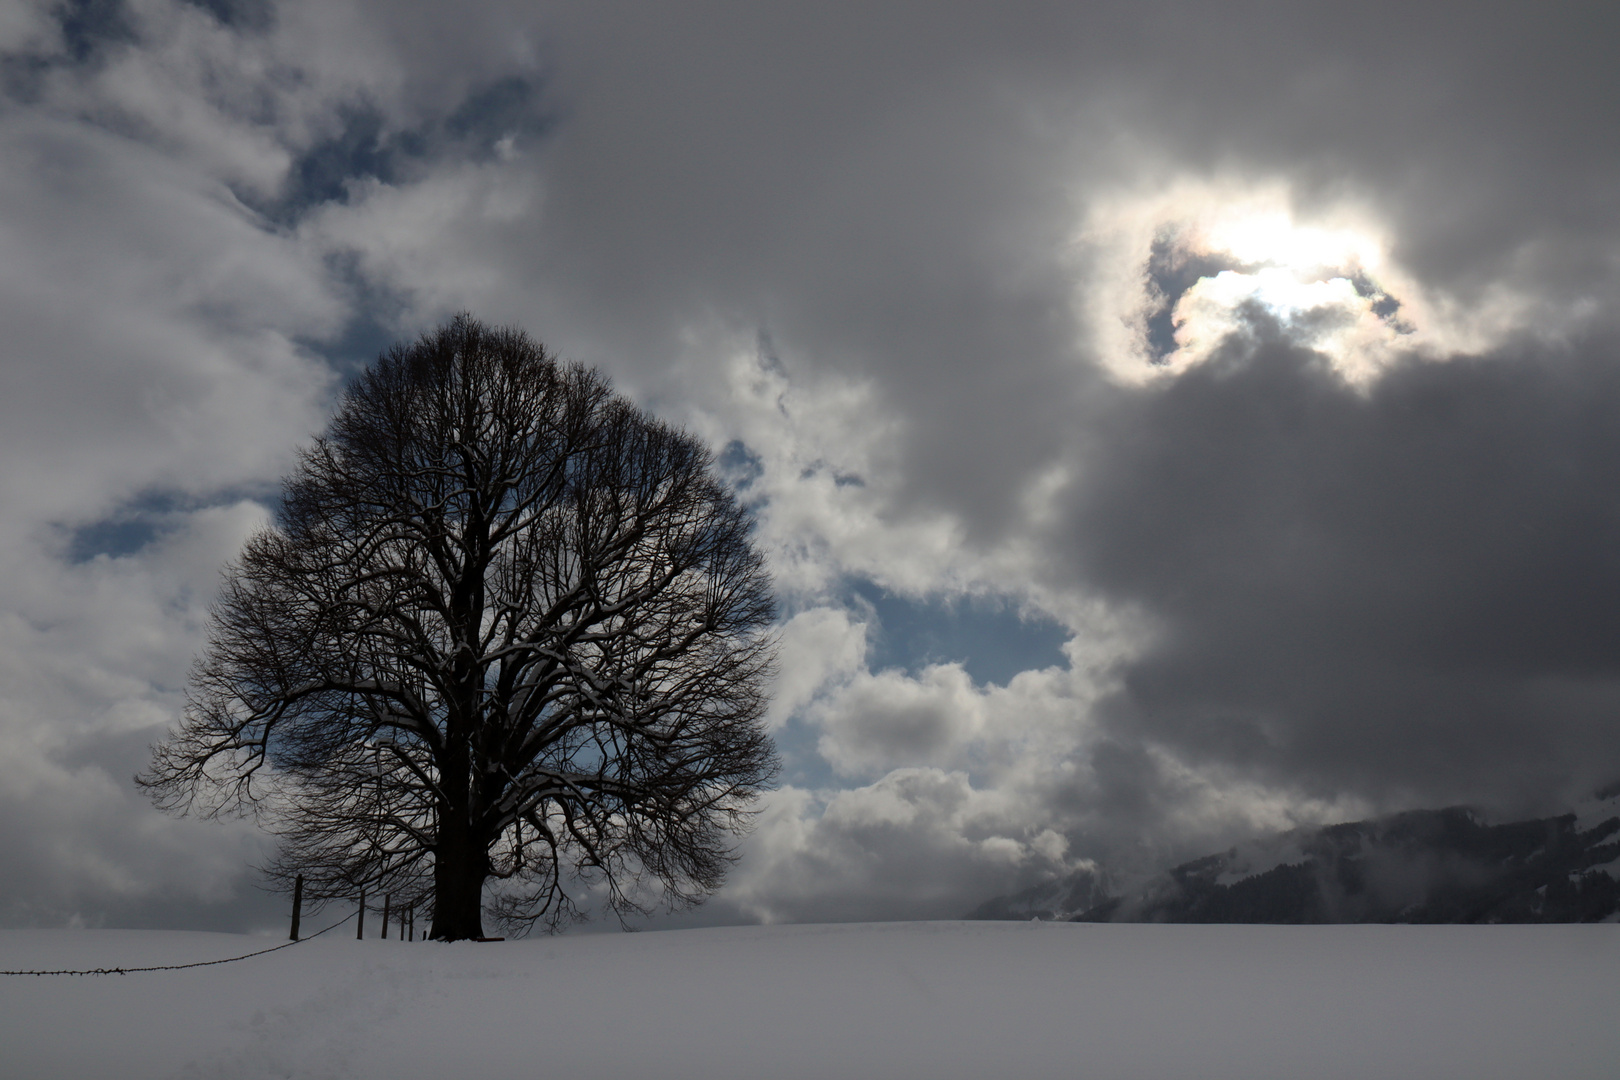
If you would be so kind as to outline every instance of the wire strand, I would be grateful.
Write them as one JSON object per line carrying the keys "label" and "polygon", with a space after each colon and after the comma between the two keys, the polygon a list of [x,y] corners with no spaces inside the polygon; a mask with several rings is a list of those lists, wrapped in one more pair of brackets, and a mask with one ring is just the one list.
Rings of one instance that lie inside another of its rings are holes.
{"label": "wire strand", "polygon": [[175,965],[164,965],[126,968],[120,967],[76,970],[72,969],[46,970],[0,970],[0,976],[105,975],[188,969],[234,962],[260,956],[309,941],[345,923],[357,915],[356,911],[316,933],[300,939],[250,953],[228,958]]}

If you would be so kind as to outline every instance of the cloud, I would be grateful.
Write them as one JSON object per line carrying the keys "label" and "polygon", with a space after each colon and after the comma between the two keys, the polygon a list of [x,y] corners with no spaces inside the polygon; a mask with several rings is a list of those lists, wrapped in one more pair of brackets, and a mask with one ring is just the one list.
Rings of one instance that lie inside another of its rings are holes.
{"label": "cloud", "polygon": [[820,748],[822,756],[841,772],[859,775],[879,766],[903,762],[930,763],[938,759],[950,760],[984,725],[980,699],[960,664],[930,666],[914,679],[893,670],[863,677],[827,705]]}
{"label": "cloud", "polygon": [[43,51],[58,34],[58,26],[51,17],[49,0],[23,0],[19,3],[8,5],[0,15],[0,53]]}
{"label": "cloud", "polygon": [[899,769],[870,786],[842,791],[823,802],[809,792],[787,787],[773,794],[745,859],[723,897],[725,902],[758,921],[833,921],[961,917],[964,897],[982,899],[1004,890],[1009,882],[1032,883],[1068,870],[1065,841],[1052,830],[1029,829],[1013,795],[973,788],[965,774],[924,768]]}
{"label": "cloud", "polygon": [[779,648],[786,661],[777,675],[768,721],[771,726],[778,727],[830,687],[840,685],[865,667],[866,627],[864,623],[853,621],[847,611],[830,608],[815,608],[798,613],[786,622],[779,634]]}
{"label": "cloud", "polygon": [[1612,338],[1598,335],[1557,351],[1527,344],[1438,366],[1411,360],[1391,369],[1363,396],[1351,391],[1273,325],[1230,345],[1223,369],[1189,371],[1162,392],[1121,399],[1118,437],[1100,440],[1089,482],[1071,489],[1066,537],[1076,572],[1105,593],[1155,613],[1158,639],[1123,667],[1119,692],[1101,709],[1112,731],[1169,746],[1187,760],[1220,762],[1272,781],[1288,778],[1318,792],[1347,791],[1397,803],[1490,800],[1549,806],[1615,771],[1615,589],[1609,545],[1619,525],[1603,492],[1612,481],[1617,398]]}
{"label": "cloud", "polygon": [[181,168],[142,145],[93,128],[15,114],[0,119],[0,143],[9,161],[27,163],[0,176],[6,245],[18,256],[0,264],[0,307],[9,328],[4,379],[5,494],[13,510],[80,515],[89,507],[65,505],[85,499],[106,500],[156,484],[196,490],[264,475],[268,457],[284,461],[287,436],[313,427],[331,377],[294,336],[318,336],[336,328],[341,309],[321,287],[325,277],[319,259],[260,229],[225,190]]}
{"label": "cloud", "polygon": [[246,503],[178,514],[171,531],[137,552],[118,557],[101,555],[75,566],[13,554],[8,565],[29,575],[23,582],[8,576],[7,617],[0,621],[0,804],[5,864],[12,868],[0,890],[0,916],[13,926],[161,918],[165,907],[188,910],[205,923],[220,920],[219,906],[240,904],[245,866],[264,859],[264,843],[246,823],[167,822],[151,813],[133,789],[129,778],[147,764],[147,746],[161,736],[175,715],[189,657],[201,643],[202,624],[221,563],[235,553],[246,534],[266,521],[263,507]]}
{"label": "cloud", "polygon": [[[241,148],[207,125],[222,115],[187,83],[156,80],[152,58],[116,42],[78,66],[47,35],[9,44],[43,50],[22,71],[23,90],[0,113],[0,321],[8,327],[0,358],[0,752],[7,874],[0,906],[10,924],[165,918],[164,911],[187,911],[202,922],[235,926],[255,905],[242,897],[245,867],[259,855],[261,843],[244,828],[166,823],[154,817],[129,780],[172,717],[222,566],[267,511],[250,497],[269,495],[296,442],[318,428],[335,376],[308,346],[341,328],[346,306],[320,254],[271,229],[232,192],[245,175]],[[141,120],[166,115],[178,126],[170,130]]]}
{"label": "cloud", "polygon": [[[1613,762],[1612,500],[1617,209],[1612,14],[1431,5],[1237,4],[1217,13],[1171,4],[566,5],[315,2],[233,5],[131,0],[117,7],[11,4],[0,18],[0,320],[0,621],[5,783],[54,808],[85,785],[84,814],[4,811],[36,833],[11,909],[44,912],[75,897],[151,895],[164,874],[211,882],[240,839],[158,822],[84,845],[95,821],[145,812],[121,782],[140,732],[172,712],[212,578],[355,362],[459,308],[516,323],[710,441],[757,517],[784,603],[783,662],[771,725],[797,764],[738,868],[726,910],[770,919],[964,911],[986,895],[1089,858],[1144,861],[1276,825],[1454,799],[1536,802],[1580,788]],[[1020,668],[994,619],[962,616],[942,653],[884,603],[943,620],[960,611],[1020,612],[1043,630]]]}

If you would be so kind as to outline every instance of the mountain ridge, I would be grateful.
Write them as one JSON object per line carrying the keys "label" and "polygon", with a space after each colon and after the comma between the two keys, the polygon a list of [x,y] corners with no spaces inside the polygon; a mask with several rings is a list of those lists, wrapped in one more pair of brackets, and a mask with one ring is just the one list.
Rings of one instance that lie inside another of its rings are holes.
{"label": "mountain ridge", "polygon": [[1179,864],[1132,891],[1113,893],[1106,870],[1092,863],[1062,879],[985,902],[966,917],[977,919],[1039,918],[1086,922],[1238,923],[1324,924],[1339,923],[1528,923],[1620,921],[1620,790],[1610,789],[1570,813],[1499,824],[1488,823],[1476,810],[1461,806],[1402,812],[1366,820],[1290,830]]}

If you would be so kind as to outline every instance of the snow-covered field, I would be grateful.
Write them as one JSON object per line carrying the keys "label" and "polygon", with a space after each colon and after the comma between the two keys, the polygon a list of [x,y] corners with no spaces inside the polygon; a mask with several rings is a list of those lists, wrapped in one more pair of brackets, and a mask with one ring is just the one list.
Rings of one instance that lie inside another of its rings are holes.
{"label": "snow-covered field", "polygon": [[[237,963],[188,970],[94,977],[0,977],[0,1077],[13,1078],[279,1077],[454,1078],[857,1078],[1187,1078],[1609,1080],[1620,1075],[1620,926],[1183,926],[943,922],[687,930],[450,945],[354,940],[348,927],[289,949]],[[201,932],[0,931],[0,969],[131,966],[221,958],[274,942]]]}

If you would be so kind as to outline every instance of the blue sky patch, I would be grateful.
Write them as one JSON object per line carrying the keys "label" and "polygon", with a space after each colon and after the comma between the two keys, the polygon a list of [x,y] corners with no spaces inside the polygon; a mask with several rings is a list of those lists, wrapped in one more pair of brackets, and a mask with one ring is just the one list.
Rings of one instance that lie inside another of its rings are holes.
{"label": "blue sky patch", "polygon": [[352,183],[372,179],[385,184],[402,184],[430,162],[447,158],[478,162],[489,161],[501,152],[498,144],[505,138],[533,139],[546,134],[555,124],[555,115],[539,107],[541,84],[536,78],[504,77],[474,89],[448,116],[409,128],[390,127],[380,109],[361,101],[340,110],[341,130],[305,149],[291,165],[284,191],[269,203],[247,191],[237,191],[238,198],[273,220],[289,226],[309,209],[331,202],[346,203]]}
{"label": "blue sky patch", "polygon": [[128,43],[135,40],[135,35],[126,6],[121,0],[67,0],[57,6],[55,11],[62,31],[63,42],[73,61],[85,63],[106,43]]}
{"label": "blue sky patch", "polygon": [[867,609],[875,618],[868,627],[868,666],[873,672],[896,667],[912,673],[933,663],[960,662],[977,684],[1004,684],[1021,671],[1065,664],[1062,646],[1070,634],[1061,624],[1051,619],[1022,617],[1017,607],[1007,601],[986,598],[916,601],[902,598],[868,581],[856,581],[849,586],[854,607]]}
{"label": "blue sky patch", "polygon": [[777,781],[779,785],[815,790],[843,786],[830,764],[819,752],[820,730],[811,724],[798,720],[792,720],[772,734],[781,762],[781,771]]}
{"label": "blue sky patch", "polygon": [[280,483],[276,482],[234,486],[200,498],[169,491],[152,491],[136,497],[103,518],[74,527],[61,527],[67,538],[64,553],[69,562],[76,565],[88,562],[99,556],[116,558],[134,555],[181,526],[183,514],[212,506],[222,506],[249,499],[265,504],[274,512],[280,503]]}
{"label": "blue sky patch", "polygon": [[275,12],[271,0],[183,0],[189,4],[208,12],[223,25],[234,29],[262,31],[273,25]]}
{"label": "blue sky patch", "polygon": [[745,491],[764,474],[763,459],[743,442],[735,439],[725,445],[716,456],[716,465],[722,476],[733,488],[740,492]]}
{"label": "blue sky patch", "polygon": [[67,557],[72,564],[82,564],[102,555],[115,558],[134,554],[156,540],[168,528],[153,518],[139,515],[127,516],[120,514],[70,530]]}

